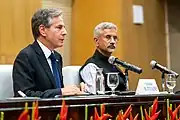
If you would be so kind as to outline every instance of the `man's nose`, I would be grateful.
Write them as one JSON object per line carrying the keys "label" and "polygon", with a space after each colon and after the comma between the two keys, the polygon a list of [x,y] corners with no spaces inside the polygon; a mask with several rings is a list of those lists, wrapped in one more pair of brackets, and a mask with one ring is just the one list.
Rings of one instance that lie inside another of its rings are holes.
{"label": "man's nose", "polygon": [[110,43],[116,43],[116,41],[112,36],[110,39]]}
{"label": "man's nose", "polygon": [[67,35],[67,31],[65,27],[64,26],[62,33],[63,35]]}

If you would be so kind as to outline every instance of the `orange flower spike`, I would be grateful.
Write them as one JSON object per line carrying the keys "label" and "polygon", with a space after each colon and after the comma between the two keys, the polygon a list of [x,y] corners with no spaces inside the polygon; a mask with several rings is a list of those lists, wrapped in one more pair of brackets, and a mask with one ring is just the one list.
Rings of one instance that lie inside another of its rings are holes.
{"label": "orange flower spike", "polygon": [[119,113],[117,117],[117,120],[123,120],[123,115],[121,111],[119,111]]}
{"label": "orange flower spike", "polygon": [[18,120],[28,120],[28,110],[24,110],[19,117]]}
{"label": "orange flower spike", "polygon": [[37,100],[35,104],[34,115],[34,120],[39,120],[39,115],[38,106],[38,102]]}
{"label": "orange flower spike", "polygon": [[98,115],[97,108],[95,106],[94,111],[94,120],[100,120],[99,113]]}
{"label": "orange flower spike", "polygon": [[124,120],[123,117],[124,116],[119,116],[119,114],[117,120]]}
{"label": "orange flower spike", "polygon": [[151,120],[156,120],[158,118],[159,114],[161,111],[160,111],[156,113],[152,116],[151,115]]}
{"label": "orange flower spike", "polygon": [[169,113],[171,117],[171,120],[175,120],[177,113],[180,107],[180,105],[172,112],[171,108],[168,108]]}
{"label": "orange flower spike", "polygon": [[101,104],[101,115],[102,117],[105,112],[105,105],[103,104]]}
{"label": "orange flower spike", "polygon": [[151,120],[146,110],[145,108],[145,116],[146,120]]}
{"label": "orange flower spike", "polygon": [[135,114],[137,115],[133,118],[135,119],[133,119],[132,113],[130,113],[130,120],[135,120],[139,119],[138,118],[138,115],[140,114]]}
{"label": "orange flower spike", "polygon": [[112,117],[110,114],[105,114],[105,105],[103,104],[101,104],[100,108],[101,106],[101,115],[100,119],[102,120],[106,120],[107,118]]}
{"label": "orange flower spike", "polygon": [[105,115],[101,116],[99,120],[105,120],[110,117],[113,117],[109,114],[103,114]]}
{"label": "orange flower spike", "polygon": [[129,115],[132,110],[131,104],[125,112],[123,116],[123,119],[126,119]]}
{"label": "orange flower spike", "polygon": [[93,120],[93,116],[92,117],[91,115],[90,120]]}
{"label": "orange flower spike", "polygon": [[158,106],[158,96],[153,102],[152,111],[151,112],[151,116],[152,116],[156,113]]}
{"label": "orange flower spike", "polygon": [[176,117],[176,116],[178,112],[179,108],[180,110],[180,105],[173,111],[174,117],[175,119]]}
{"label": "orange flower spike", "polygon": [[137,114],[134,119],[134,120],[138,120],[138,118],[139,114]]}
{"label": "orange flower spike", "polygon": [[68,108],[64,100],[62,102],[62,107],[60,113],[60,120],[66,120],[67,116]]}
{"label": "orange flower spike", "polygon": [[157,119],[159,114],[161,111],[160,111],[156,113],[152,116],[150,117],[147,112],[145,108],[145,114],[146,120],[156,120]]}
{"label": "orange flower spike", "polygon": [[26,101],[25,105],[25,109],[24,110],[20,115],[18,119],[19,120],[29,120],[29,114],[28,107],[28,103]]}
{"label": "orange flower spike", "polygon": [[131,111],[130,114],[130,120],[133,120],[133,117]]}
{"label": "orange flower spike", "polygon": [[171,116],[171,120],[173,117],[173,113],[171,108],[169,106],[168,110],[169,114]]}

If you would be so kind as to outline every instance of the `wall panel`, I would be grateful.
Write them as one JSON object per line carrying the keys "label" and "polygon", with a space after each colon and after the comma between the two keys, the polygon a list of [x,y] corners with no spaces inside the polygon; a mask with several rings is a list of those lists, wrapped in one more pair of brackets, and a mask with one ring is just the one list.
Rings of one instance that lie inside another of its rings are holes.
{"label": "wall panel", "polygon": [[[175,71],[179,74],[180,74],[180,63],[179,65],[180,57],[180,52],[179,54],[180,49],[179,44],[180,46],[180,21],[179,23],[180,17],[179,15],[180,11],[180,1],[178,0],[167,0],[168,12],[168,17],[169,31],[169,35],[170,51],[170,61],[171,69]],[[180,77],[178,77],[176,86],[175,91],[179,91],[180,89]]]}
{"label": "wall panel", "polygon": [[4,0],[6,1],[1,1],[0,8],[1,19],[0,20],[0,64],[12,64],[18,52],[28,44],[33,41],[33,36],[32,38],[30,23],[32,14],[33,14],[36,9],[41,7],[41,1],[39,0]]}

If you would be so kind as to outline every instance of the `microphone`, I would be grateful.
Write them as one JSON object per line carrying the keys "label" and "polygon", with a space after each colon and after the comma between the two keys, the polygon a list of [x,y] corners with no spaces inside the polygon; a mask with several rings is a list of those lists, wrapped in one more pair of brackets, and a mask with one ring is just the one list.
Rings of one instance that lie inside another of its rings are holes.
{"label": "microphone", "polygon": [[150,63],[150,64],[152,67],[152,69],[156,68],[156,69],[160,70],[160,71],[165,73],[168,74],[173,74],[177,77],[176,78],[180,75],[179,74],[171,70],[170,70],[163,66],[157,63],[156,61],[152,60]]}
{"label": "microphone", "polygon": [[115,64],[115,63],[120,65],[125,68],[131,71],[135,72],[139,74],[142,73],[142,68],[136,67],[138,66],[132,65],[130,64],[120,60],[117,58],[113,56],[110,56],[108,60],[109,63],[111,64]]}

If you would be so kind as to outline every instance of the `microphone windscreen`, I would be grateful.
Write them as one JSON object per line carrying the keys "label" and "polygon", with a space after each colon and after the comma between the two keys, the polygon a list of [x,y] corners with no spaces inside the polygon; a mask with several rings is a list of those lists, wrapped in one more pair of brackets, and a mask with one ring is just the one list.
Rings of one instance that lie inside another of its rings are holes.
{"label": "microphone windscreen", "polygon": [[152,60],[150,63],[150,64],[152,67],[153,70],[154,68],[157,63],[156,61]]}
{"label": "microphone windscreen", "polygon": [[110,56],[108,60],[108,61],[110,64],[114,64],[115,63],[115,59],[117,59],[113,56]]}

